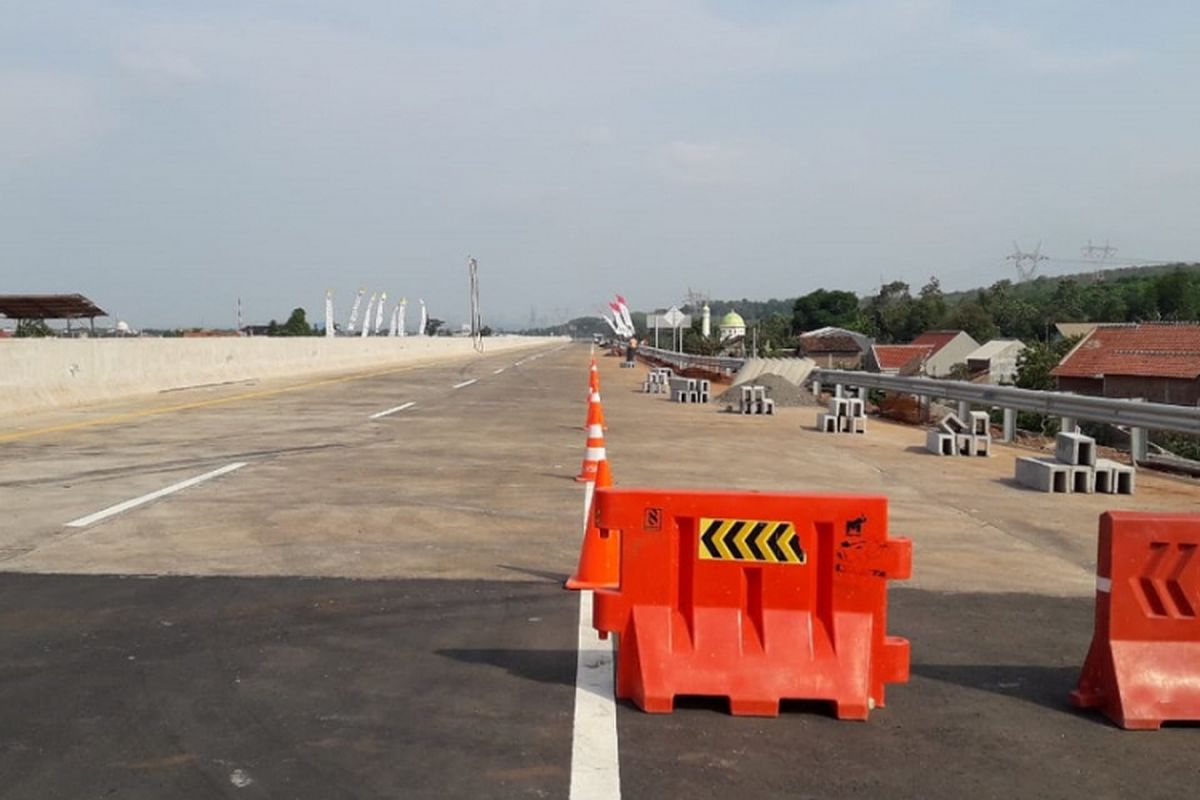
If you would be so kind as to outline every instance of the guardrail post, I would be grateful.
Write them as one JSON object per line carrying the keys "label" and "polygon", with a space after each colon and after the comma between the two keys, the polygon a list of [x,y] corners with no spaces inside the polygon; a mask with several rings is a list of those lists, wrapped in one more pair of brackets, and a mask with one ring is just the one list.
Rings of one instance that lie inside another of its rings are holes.
{"label": "guardrail post", "polygon": [[839,383],[840,384],[835,384],[834,397],[839,398],[843,397],[843,385]]}
{"label": "guardrail post", "polygon": [[967,401],[961,400],[958,403],[958,416],[960,420],[968,421],[969,417],[970,405]]}
{"label": "guardrail post", "polygon": [[812,388],[813,396],[819,398],[821,393],[821,384],[820,380],[812,380]]}
{"label": "guardrail post", "polygon": [[1131,455],[1135,465],[1140,461],[1146,460],[1148,453],[1148,438],[1146,429],[1132,426],[1129,430]]}
{"label": "guardrail post", "polygon": [[1006,442],[1010,442],[1014,441],[1016,434],[1017,410],[1010,408],[1003,408],[1003,430],[1002,441]]}
{"label": "guardrail post", "polygon": [[1064,416],[1060,418],[1060,431],[1068,433],[1073,433],[1078,431],[1078,425],[1076,419],[1072,417]]}

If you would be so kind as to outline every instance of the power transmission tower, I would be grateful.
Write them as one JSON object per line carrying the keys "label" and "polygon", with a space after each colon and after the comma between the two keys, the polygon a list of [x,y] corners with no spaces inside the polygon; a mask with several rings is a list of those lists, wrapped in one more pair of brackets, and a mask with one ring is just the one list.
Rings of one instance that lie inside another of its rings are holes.
{"label": "power transmission tower", "polygon": [[689,307],[693,311],[697,311],[707,304],[711,299],[707,293],[693,289],[689,286],[681,304],[685,307]]}
{"label": "power transmission tower", "polygon": [[1098,266],[1094,276],[1099,280],[1103,279],[1102,272],[1108,265],[1111,258],[1118,252],[1118,248],[1111,246],[1106,238],[1106,240],[1103,246],[1093,245],[1091,240],[1089,239],[1086,245],[1080,248],[1081,253],[1085,259],[1098,262]]}
{"label": "power transmission tower", "polygon": [[1041,242],[1030,252],[1023,252],[1019,245],[1013,241],[1014,251],[1010,255],[1006,256],[1006,260],[1013,261],[1018,275],[1019,282],[1029,281],[1036,273],[1039,261],[1048,261],[1050,257],[1040,254]]}

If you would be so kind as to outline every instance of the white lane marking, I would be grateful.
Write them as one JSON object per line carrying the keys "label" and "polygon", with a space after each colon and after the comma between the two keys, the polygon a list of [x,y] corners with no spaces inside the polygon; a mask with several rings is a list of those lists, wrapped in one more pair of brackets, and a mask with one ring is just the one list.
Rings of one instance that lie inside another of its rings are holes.
{"label": "white lane marking", "polygon": [[[601,640],[592,625],[593,605],[593,591],[580,591],[580,611],[578,631],[578,647],[570,791],[570,800],[611,800],[620,798],[619,752],[614,694],[613,639]],[[585,483],[584,502],[584,531],[594,492],[594,483]]]}
{"label": "white lane marking", "polygon": [[505,371],[505,370],[504,366],[493,371],[493,374],[499,374]]}
{"label": "white lane marking", "polygon": [[459,383],[452,386],[452,388],[455,389],[463,388],[471,385],[477,382],[477,379],[471,379]]}
{"label": "white lane marking", "polygon": [[378,419],[407,409],[416,405],[415,402],[410,401],[398,406],[370,415],[368,419]]}
{"label": "white lane marking", "polygon": [[593,591],[580,591],[580,612],[570,791],[570,800],[608,800],[620,797],[619,753],[613,684],[614,666],[612,639],[600,640],[592,625]]}
{"label": "white lane marking", "polygon": [[515,362],[514,361],[514,366],[518,367],[524,364],[526,360],[522,359]]}
{"label": "white lane marking", "polygon": [[246,462],[236,462],[207,473],[179,482],[142,496],[123,502],[87,516],[65,523],[65,527],[82,528],[163,497],[229,473],[246,466]]}

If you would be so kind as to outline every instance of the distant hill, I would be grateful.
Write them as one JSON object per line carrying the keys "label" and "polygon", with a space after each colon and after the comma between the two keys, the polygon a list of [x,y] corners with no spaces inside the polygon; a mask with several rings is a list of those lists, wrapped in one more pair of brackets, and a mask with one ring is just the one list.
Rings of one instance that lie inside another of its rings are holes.
{"label": "distant hill", "polygon": [[[1126,283],[1154,277],[1181,269],[1193,277],[1200,276],[1200,264],[1175,263],[1158,265],[1119,267],[1109,269],[1054,276],[1039,276],[1032,280],[1013,284],[1011,290],[1014,295],[1023,299],[1029,299],[1049,293],[1058,284],[1064,281],[1072,281],[1081,286],[1105,283]],[[988,287],[981,286],[976,288],[946,293],[944,298],[952,305],[964,299],[973,298]]]}

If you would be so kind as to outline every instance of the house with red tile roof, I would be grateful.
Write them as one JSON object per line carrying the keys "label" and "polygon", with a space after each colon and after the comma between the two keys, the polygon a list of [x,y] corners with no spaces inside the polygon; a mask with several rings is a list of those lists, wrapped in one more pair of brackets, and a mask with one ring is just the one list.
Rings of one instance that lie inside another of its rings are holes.
{"label": "house with red tile roof", "polygon": [[865,367],[869,371],[902,376],[917,375],[940,378],[948,376],[956,365],[965,364],[967,356],[979,347],[979,343],[963,331],[927,331],[908,344],[894,345],[874,345],[868,354]]}
{"label": "house with red tile roof", "polygon": [[812,359],[821,367],[832,369],[861,369],[865,353],[870,347],[871,342],[869,337],[855,331],[836,327],[826,327],[802,333],[799,337],[799,355]]}
{"label": "house with red tile roof", "polygon": [[1128,398],[1144,398],[1148,401],[1191,406],[1200,405],[1200,324],[1160,323],[1099,325],[1073,348],[1052,371],[1059,390],[1097,396]]}

